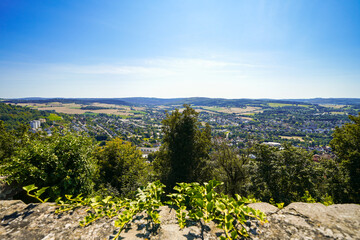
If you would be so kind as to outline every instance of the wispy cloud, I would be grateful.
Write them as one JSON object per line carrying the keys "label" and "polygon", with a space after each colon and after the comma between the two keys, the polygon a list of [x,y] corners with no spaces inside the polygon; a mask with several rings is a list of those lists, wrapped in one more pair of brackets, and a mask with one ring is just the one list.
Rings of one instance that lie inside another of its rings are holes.
{"label": "wispy cloud", "polygon": [[161,65],[171,67],[175,67],[179,68],[186,67],[195,67],[212,68],[216,68],[237,67],[259,67],[259,65],[250,64],[246,63],[233,62],[225,61],[213,60],[194,58],[171,58],[167,59],[161,59],[147,60],[146,63],[150,64]]}
{"label": "wispy cloud", "polygon": [[153,74],[169,74],[170,72],[169,70],[162,68],[151,67],[141,66],[133,66],[113,64],[102,64],[100,65],[58,65],[52,66],[52,70],[61,71],[66,73],[87,74],[101,74],[124,75],[134,75],[138,74],[142,75]]}
{"label": "wispy cloud", "polygon": [[[103,97],[146,96],[169,97],[201,96],[233,98],[288,98],[317,97],[321,91],[327,94],[322,96],[335,96],[340,88],[347,92],[349,96],[358,96],[358,82],[351,79],[358,79],[358,73],[345,77],[344,71],[335,71],[330,74],[314,76],[314,71],[309,74],[304,67],[284,65],[273,65],[267,61],[230,61],[225,59],[187,58],[154,58],[152,59],[141,59],[117,63],[85,64],[67,64],[0,62],[0,96],[5,97],[34,96],[56,96],[79,97]],[[338,83],[340,78],[344,81],[351,84]],[[20,95],[18,89],[23,89]]]}
{"label": "wispy cloud", "polygon": [[203,74],[226,73],[231,74],[242,73],[247,69],[261,68],[262,66],[253,64],[245,63],[221,61],[202,59],[172,58],[168,58],[166,59],[151,59],[141,60],[134,64],[107,64],[85,65],[77,64],[55,65],[51,65],[51,69],[59,72],[81,74],[97,74],[126,75],[136,75],[144,77],[161,76],[175,76],[179,74],[190,74],[199,73]]}

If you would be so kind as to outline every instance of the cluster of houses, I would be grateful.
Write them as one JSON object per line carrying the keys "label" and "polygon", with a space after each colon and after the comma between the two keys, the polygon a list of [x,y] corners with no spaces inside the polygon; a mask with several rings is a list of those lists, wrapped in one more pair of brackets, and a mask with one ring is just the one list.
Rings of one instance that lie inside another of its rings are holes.
{"label": "cluster of houses", "polygon": [[[42,130],[41,128],[41,124],[46,122],[46,119],[44,119],[40,118],[42,119],[30,121],[30,129],[31,127],[30,131],[34,133],[40,130]],[[51,135],[52,134],[51,130],[47,128],[48,129],[44,129],[45,133],[46,131],[48,135]]]}
{"label": "cluster of houses", "polygon": [[35,130],[41,127],[41,123],[45,123],[46,121],[46,119],[38,119],[40,120],[36,120],[30,121],[30,125],[31,129]]}
{"label": "cluster of houses", "polygon": [[158,147],[153,148],[147,147],[139,147],[141,148],[137,148],[142,152],[142,157],[144,158],[148,158],[148,156],[151,152],[152,153],[159,151],[160,148]]}
{"label": "cluster of houses", "polygon": [[282,144],[275,142],[263,142],[263,144],[264,144],[271,147],[279,147],[280,149],[281,145]]}
{"label": "cluster of houses", "polygon": [[72,127],[71,125],[72,129],[73,129],[78,132],[82,131],[89,132],[89,131],[86,126],[87,125],[80,122],[82,121],[78,121],[74,120],[72,122]]}

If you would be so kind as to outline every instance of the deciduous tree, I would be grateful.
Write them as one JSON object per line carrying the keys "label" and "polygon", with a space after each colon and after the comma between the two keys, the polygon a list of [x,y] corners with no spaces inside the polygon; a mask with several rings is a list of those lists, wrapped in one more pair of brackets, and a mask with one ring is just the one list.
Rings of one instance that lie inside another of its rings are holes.
{"label": "deciduous tree", "polygon": [[349,200],[353,202],[360,202],[360,112],[358,116],[348,116],[353,123],[347,123],[341,127],[336,128],[333,134],[333,140],[329,143],[332,149],[338,157],[338,161],[340,165],[344,167],[347,173],[347,178],[351,191],[349,194]]}
{"label": "deciduous tree", "polygon": [[213,150],[211,154],[211,159],[214,177],[218,180],[224,182],[224,189],[225,193],[230,195],[235,196],[235,194],[245,195],[249,179],[249,163],[250,159],[246,154],[242,154],[236,149],[228,145],[228,142],[223,140],[214,140]]}
{"label": "deciduous tree", "polygon": [[206,170],[207,166],[206,162],[209,160],[209,153],[211,145],[211,133],[210,126],[207,124],[203,129],[198,120],[198,113],[188,105],[185,104],[182,112],[177,109],[170,114],[168,112],[166,118],[162,121],[163,127],[162,129],[164,134],[163,144],[161,148],[156,161],[157,169],[160,174],[162,181],[166,184],[169,189],[173,188],[177,182],[193,182],[206,180],[207,176]]}
{"label": "deciduous tree", "polygon": [[21,140],[21,144],[15,148],[14,153],[9,160],[1,166],[1,171],[6,177],[7,183],[14,183],[21,186],[33,184],[39,187],[49,187],[47,193],[53,199],[66,194],[90,194],[94,188],[94,180],[97,176],[97,167],[96,162],[93,156],[94,145],[89,137],[65,131],[61,133],[55,133],[51,136],[41,135],[30,136],[25,133]]}
{"label": "deciduous tree", "polygon": [[129,196],[136,191],[137,188],[146,184],[149,179],[152,172],[150,165],[146,163],[142,156],[140,151],[136,149],[136,147],[129,142],[124,141],[118,138],[107,142],[105,146],[98,148],[96,156],[99,161],[100,173],[100,180],[107,189],[112,188],[120,195],[125,196]]}

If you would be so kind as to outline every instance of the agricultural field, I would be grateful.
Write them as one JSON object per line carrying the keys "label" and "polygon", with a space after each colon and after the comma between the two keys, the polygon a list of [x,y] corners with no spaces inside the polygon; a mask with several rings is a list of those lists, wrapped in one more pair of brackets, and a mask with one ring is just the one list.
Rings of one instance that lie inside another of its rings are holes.
{"label": "agricultural field", "polygon": [[297,104],[293,104],[277,103],[268,103],[268,106],[273,107],[287,107],[291,106],[304,107],[308,108],[312,106],[311,105]]}
{"label": "agricultural field", "polygon": [[215,114],[215,115],[220,113],[218,112],[212,111],[199,108],[196,108],[195,111],[199,113],[203,112],[201,113]]}
{"label": "agricultural field", "polygon": [[[133,107],[110,104],[94,103],[90,105],[86,105],[73,103],[65,104],[57,102],[53,102],[49,103],[19,103],[16,105],[22,106],[26,106],[34,109],[56,111],[54,112],[69,114],[94,114],[94,115],[102,113],[104,114],[117,115],[128,117],[142,115],[146,114],[144,107]],[[89,107],[100,108],[98,109],[82,109],[83,108]]]}
{"label": "agricultural field", "polygon": [[238,115],[254,115],[252,114],[263,112],[263,109],[259,107],[255,107],[247,106],[246,108],[242,108],[232,107],[229,108],[225,107],[202,107],[202,109],[214,112],[224,113],[228,114],[232,114],[234,113]]}
{"label": "agricultural field", "polygon": [[335,115],[343,115],[347,113],[343,112],[330,112],[330,114]]}
{"label": "agricultural field", "polygon": [[321,104],[319,105],[327,108],[333,108],[338,109],[346,107],[346,105],[342,105],[328,104]]}
{"label": "agricultural field", "polygon": [[203,107],[203,108],[208,110],[218,112],[216,111],[220,111],[224,108],[222,107]]}
{"label": "agricultural field", "polygon": [[304,139],[302,137],[294,136],[280,136],[281,139],[294,140],[299,140],[300,142],[304,142]]}

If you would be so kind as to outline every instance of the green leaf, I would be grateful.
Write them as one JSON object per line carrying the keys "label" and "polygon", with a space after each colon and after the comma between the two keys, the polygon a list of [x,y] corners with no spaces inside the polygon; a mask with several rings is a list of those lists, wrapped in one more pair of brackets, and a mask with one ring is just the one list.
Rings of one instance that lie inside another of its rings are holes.
{"label": "green leaf", "polygon": [[32,185],[24,186],[23,189],[28,192],[38,189],[39,188],[34,185],[34,184],[30,184]]}
{"label": "green leaf", "polygon": [[232,228],[233,227],[231,222],[227,222],[226,221],[225,226],[227,230],[231,230]]}
{"label": "green leaf", "polygon": [[201,208],[204,208],[204,201],[201,199],[197,199],[196,202]]}
{"label": "green leaf", "polygon": [[123,226],[123,222],[119,219],[117,220],[115,220],[114,225],[116,228],[122,227]]}
{"label": "green leaf", "polygon": [[230,215],[226,215],[225,218],[225,222],[228,223],[230,222],[231,224],[234,220],[233,216],[229,214]]}
{"label": "green leaf", "polygon": [[232,231],[231,233],[231,237],[232,239],[236,239],[238,237],[238,233],[236,231]]}
{"label": "green leaf", "polygon": [[211,191],[207,193],[206,198],[208,201],[212,201],[213,199],[213,193],[215,192]]}
{"label": "green leaf", "polygon": [[46,189],[50,188],[48,187],[44,187],[39,190],[35,192],[35,196],[39,197],[41,195],[46,191]]}
{"label": "green leaf", "polygon": [[217,209],[222,212],[223,211],[227,208],[226,207],[223,203],[217,203],[216,206]]}
{"label": "green leaf", "polygon": [[196,215],[199,219],[203,217],[204,216],[202,211],[200,210],[199,209],[196,213]]}
{"label": "green leaf", "polygon": [[212,211],[214,207],[214,203],[213,202],[209,202],[206,207],[206,208],[208,212],[212,212]]}
{"label": "green leaf", "polygon": [[69,200],[71,200],[72,196],[73,195],[65,195],[65,199],[66,198]]}

